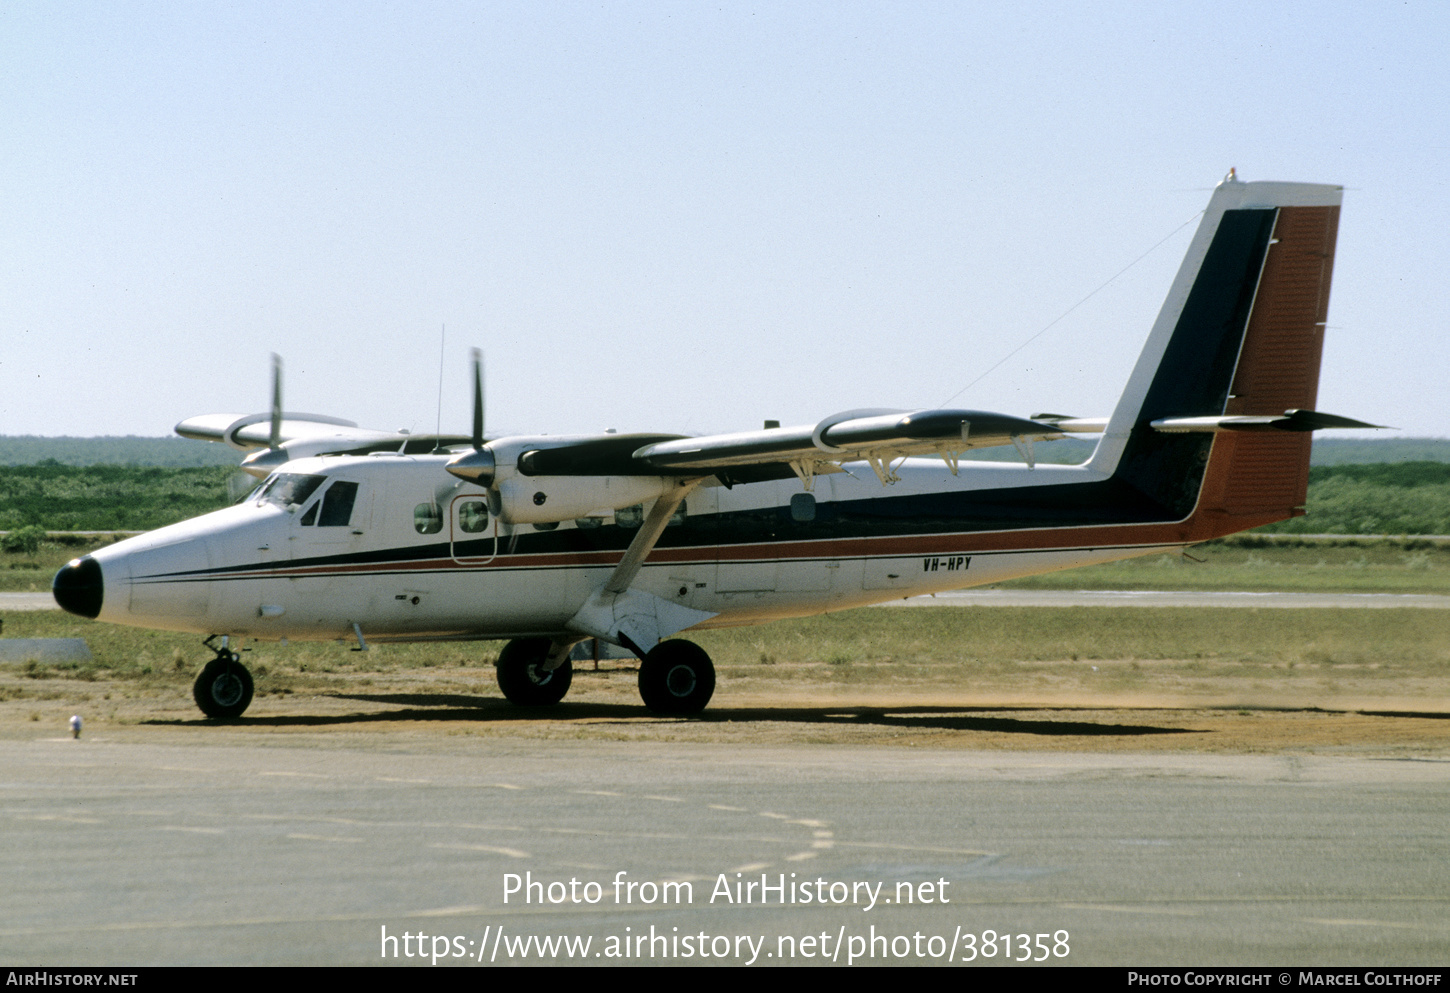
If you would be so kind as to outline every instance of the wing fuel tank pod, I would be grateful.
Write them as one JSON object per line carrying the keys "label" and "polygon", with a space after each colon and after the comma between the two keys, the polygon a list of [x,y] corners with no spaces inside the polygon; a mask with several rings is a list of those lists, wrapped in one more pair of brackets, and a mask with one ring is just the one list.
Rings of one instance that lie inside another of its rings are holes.
{"label": "wing fuel tank pod", "polygon": [[104,583],[101,566],[93,557],[88,555],[73,560],[59,570],[53,580],[52,591],[57,604],[67,612],[90,619],[95,619],[100,615],[104,600]]}

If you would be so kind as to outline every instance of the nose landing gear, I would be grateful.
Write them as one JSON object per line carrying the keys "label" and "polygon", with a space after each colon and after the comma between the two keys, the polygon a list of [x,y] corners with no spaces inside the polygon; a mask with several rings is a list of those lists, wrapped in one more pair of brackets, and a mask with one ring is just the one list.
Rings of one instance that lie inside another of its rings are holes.
{"label": "nose landing gear", "polygon": [[209,717],[222,719],[239,717],[247,708],[252,700],[254,688],[251,674],[240,661],[239,655],[227,648],[227,638],[223,637],[221,647],[211,646],[214,635],[203,642],[215,652],[215,658],[207,663],[193,685],[193,697],[199,708]]}

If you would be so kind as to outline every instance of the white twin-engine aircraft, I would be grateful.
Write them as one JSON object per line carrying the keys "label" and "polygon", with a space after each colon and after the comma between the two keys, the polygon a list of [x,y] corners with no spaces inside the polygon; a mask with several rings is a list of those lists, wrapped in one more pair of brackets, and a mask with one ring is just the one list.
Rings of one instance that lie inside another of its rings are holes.
{"label": "white twin-engine aircraft", "polygon": [[[1216,190],[1116,410],[1106,420],[1040,414],[1030,419],[973,410],[849,411],[809,425],[715,435],[484,436],[482,383],[475,355],[472,437],[421,437],[365,430],[335,418],[281,412],[279,376],[270,414],[201,416],[180,422],[177,433],[253,450],[241,466],[265,480],[236,506],[114,544],[66,564],[54,578],[54,597],[66,611],[109,622],[203,634],[215,655],[195,682],[194,699],[211,718],[237,718],[252,700],[252,678],[229,645],[234,638],[387,641],[510,639],[497,661],[497,681],[508,700],[525,705],[556,704],[569,689],[575,645],[593,639],[640,657],[639,692],[650,710],[673,714],[699,713],[712,697],[716,677],[707,653],[675,633],[813,614],[1175,549],[1304,513],[1311,434],[1316,428],[1372,426],[1314,410],[1341,193],[1340,186],[1241,182],[1231,174]],[[1083,465],[1033,465],[1031,444],[1066,432],[1099,433],[1093,456]],[[1017,445],[1026,464],[963,461],[969,448]]]}

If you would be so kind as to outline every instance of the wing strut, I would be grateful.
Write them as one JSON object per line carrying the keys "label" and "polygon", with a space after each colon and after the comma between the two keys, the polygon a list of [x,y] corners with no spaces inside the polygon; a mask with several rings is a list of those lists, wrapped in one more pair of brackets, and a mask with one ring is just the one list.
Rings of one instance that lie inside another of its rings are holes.
{"label": "wing strut", "polygon": [[663,638],[715,616],[713,612],[700,611],[631,587],[645,561],[656,545],[671,517],[687,497],[706,477],[681,479],[677,486],[657,499],[615,570],[601,588],[591,595],[565,626],[569,630],[623,645],[643,656]]}

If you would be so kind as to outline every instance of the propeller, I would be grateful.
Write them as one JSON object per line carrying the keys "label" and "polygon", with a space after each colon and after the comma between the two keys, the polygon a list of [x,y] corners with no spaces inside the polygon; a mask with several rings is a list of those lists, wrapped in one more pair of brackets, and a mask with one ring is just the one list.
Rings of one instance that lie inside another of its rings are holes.
{"label": "propeller", "polygon": [[455,457],[446,464],[447,471],[460,478],[487,488],[492,485],[496,472],[496,463],[494,455],[484,443],[484,407],[483,360],[481,352],[476,348],[471,351],[472,364],[473,396],[472,432],[470,442],[472,450]]}
{"label": "propeller", "polygon": [[282,358],[277,354],[272,352],[272,391],[270,415],[269,445],[267,449],[255,452],[243,459],[241,468],[252,476],[265,477],[274,468],[287,462],[292,457],[282,448],[281,427],[283,418],[282,397]]}
{"label": "propeller", "polygon": [[279,450],[281,446],[281,424],[283,415],[282,402],[282,358],[276,353],[271,353],[273,380],[269,442],[269,450]]}

